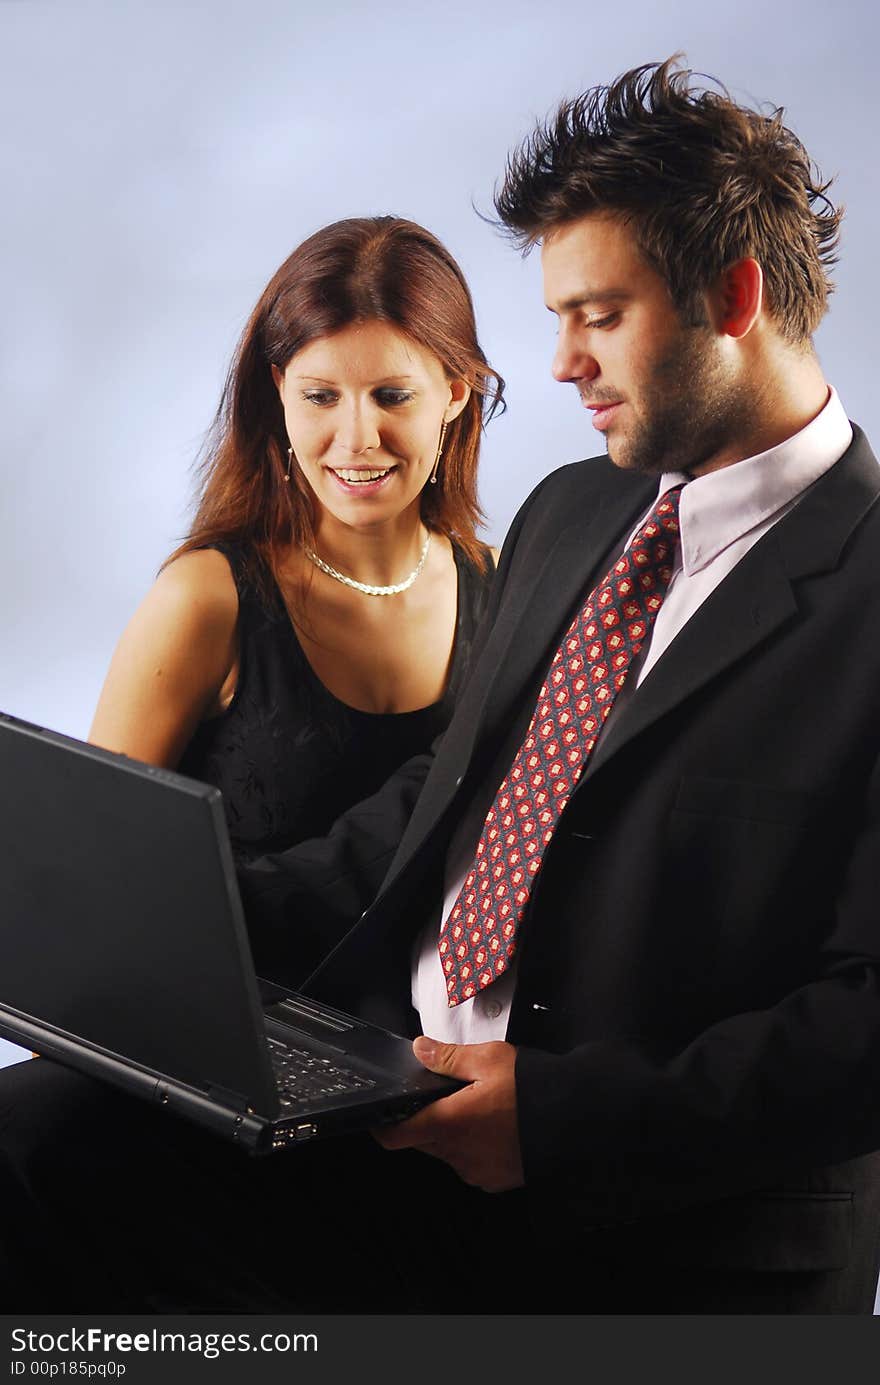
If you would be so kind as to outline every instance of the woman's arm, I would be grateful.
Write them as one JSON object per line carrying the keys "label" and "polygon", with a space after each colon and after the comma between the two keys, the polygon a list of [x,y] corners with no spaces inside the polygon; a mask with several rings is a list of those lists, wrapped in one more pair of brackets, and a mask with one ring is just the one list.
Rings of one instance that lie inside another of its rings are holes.
{"label": "woman's arm", "polygon": [[237,632],[238,598],[230,567],[221,553],[207,549],[183,555],[162,571],[125,630],[115,652],[98,703],[89,738],[94,743],[152,764],[174,769],[200,720],[221,711],[231,697],[237,672]]}

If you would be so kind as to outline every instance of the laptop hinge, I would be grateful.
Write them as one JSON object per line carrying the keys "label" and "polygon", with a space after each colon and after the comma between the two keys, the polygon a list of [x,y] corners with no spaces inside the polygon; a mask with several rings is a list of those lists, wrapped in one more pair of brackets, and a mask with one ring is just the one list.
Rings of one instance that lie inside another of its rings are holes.
{"label": "laptop hinge", "polygon": [[247,1099],[238,1092],[230,1090],[218,1085],[210,1085],[207,1094],[209,1098],[230,1109],[245,1111],[250,1109]]}

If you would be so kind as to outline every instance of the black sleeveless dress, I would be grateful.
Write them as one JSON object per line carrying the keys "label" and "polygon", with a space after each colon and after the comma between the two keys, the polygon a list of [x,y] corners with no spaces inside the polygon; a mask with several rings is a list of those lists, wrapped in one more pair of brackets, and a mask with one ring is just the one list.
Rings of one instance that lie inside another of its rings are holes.
{"label": "black sleeveless dress", "polygon": [[350,707],[331,694],[310,667],[277,586],[268,604],[245,578],[240,551],[225,546],[221,550],[231,566],[239,597],[239,679],[232,702],[224,713],[200,724],[178,767],[180,772],[218,787],[222,792],[234,854],[245,858],[280,850],[314,836],[325,836],[341,813],[378,790],[388,777],[412,756],[426,750],[450,720],[494,572],[490,555],[485,575],[453,547],[458,580],[457,620],[449,681],[441,700],[425,708],[397,714],[371,714]]}

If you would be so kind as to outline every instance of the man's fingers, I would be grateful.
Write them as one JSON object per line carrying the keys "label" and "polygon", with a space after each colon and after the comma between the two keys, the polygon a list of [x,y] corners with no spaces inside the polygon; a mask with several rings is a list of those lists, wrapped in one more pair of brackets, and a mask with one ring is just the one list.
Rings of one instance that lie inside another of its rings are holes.
{"label": "man's fingers", "polygon": [[449,1075],[456,1075],[456,1064],[459,1059],[460,1049],[458,1045],[436,1041],[422,1034],[414,1040],[413,1049],[415,1055],[425,1068],[433,1072]]}
{"label": "man's fingers", "polygon": [[446,1109],[451,1104],[456,1104],[467,1089],[431,1103],[415,1114],[400,1122],[380,1127],[373,1132],[380,1144],[387,1149],[398,1149],[411,1147],[427,1149],[428,1145],[435,1144],[447,1126],[447,1117],[456,1115]]}
{"label": "man's fingers", "polygon": [[513,1050],[505,1042],[495,1041],[479,1044],[467,1044],[459,1045],[437,1041],[426,1036],[420,1036],[413,1041],[414,1054],[425,1068],[433,1072],[455,1077],[464,1081],[474,1081],[482,1079],[495,1064],[512,1056]]}
{"label": "man's fingers", "polygon": [[415,1149],[447,1163],[462,1180],[492,1193],[521,1185],[523,1179],[517,1132],[514,1070],[516,1058],[516,1047],[500,1040],[477,1045],[442,1043],[421,1035],[413,1044],[414,1055],[428,1070],[460,1079],[465,1085],[450,1095],[434,1101],[413,1116],[393,1126],[385,1126],[372,1133],[385,1150]]}

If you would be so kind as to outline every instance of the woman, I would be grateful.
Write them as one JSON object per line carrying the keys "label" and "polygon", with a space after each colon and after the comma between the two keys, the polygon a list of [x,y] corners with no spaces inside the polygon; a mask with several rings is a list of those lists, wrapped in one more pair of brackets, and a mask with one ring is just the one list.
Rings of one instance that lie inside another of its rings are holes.
{"label": "woman", "polygon": [[476,536],[476,473],[481,427],[501,401],[503,382],[487,363],[477,340],[472,303],[461,271],[443,246],[421,226],[389,216],[335,222],[306,240],[278,270],[253,310],[230,372],[207,452],[201,500],[190,536],[169,560],[121,639],[100,698],[89,738],[105,747],[212,782],[222,789],[234,850],[251,856],[326,833],[343,810],[375,791],[400,764],[427,747],[448,721],[494,565]]}

